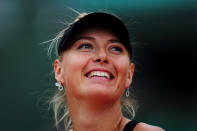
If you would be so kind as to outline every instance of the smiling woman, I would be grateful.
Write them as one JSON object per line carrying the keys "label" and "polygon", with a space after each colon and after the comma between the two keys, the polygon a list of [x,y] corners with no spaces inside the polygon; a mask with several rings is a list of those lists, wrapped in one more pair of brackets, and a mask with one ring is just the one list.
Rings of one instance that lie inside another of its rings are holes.
{"label": "smiling woman", "polygon": [[[52,43],[57,45],[57,51],[58,59],[55,60],[54,65],[55,78],[58,82],[57,85],[60,91],[55,94],[50,103],[53,104],[56,124],[56,125],[59,130],[62,123],[64,126],[63,130],[86,131],[142,131],[146,130],[157,131],[163,130],[158,127],[149,125],[142,122],[137,122],[133,121],[135,114],[135,105],[133,100],[129,96],[129,88],[132,81],[135,66],[132,60],[132,51],[128,31],[125,26],[118,17],[107,13],[97,12],[95,13],[83,14],[79,17],[56,37]],[[127,116],[122,115],[126,112]],[[126,92],[126,97],[124,96],[124,92]]]}

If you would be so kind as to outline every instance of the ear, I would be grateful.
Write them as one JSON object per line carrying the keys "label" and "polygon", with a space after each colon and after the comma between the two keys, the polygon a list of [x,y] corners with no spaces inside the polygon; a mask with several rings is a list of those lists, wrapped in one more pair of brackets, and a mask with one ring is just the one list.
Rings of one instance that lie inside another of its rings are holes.
{"label": "ear", "polygon": [[133,76],[134,74],[135,64],[134,63],[130,63],[130,67],[129,68],[126,82],[126,86],[124,87],[129,88],[130,84],[131,86]]}
{"label": "ear", "polygon": [[57,58],[54,63],[54,68],[55,78],[57,81],[58,82],[62,83],[63,85],[64,81],[62,75],[62,67],[61,63]]}

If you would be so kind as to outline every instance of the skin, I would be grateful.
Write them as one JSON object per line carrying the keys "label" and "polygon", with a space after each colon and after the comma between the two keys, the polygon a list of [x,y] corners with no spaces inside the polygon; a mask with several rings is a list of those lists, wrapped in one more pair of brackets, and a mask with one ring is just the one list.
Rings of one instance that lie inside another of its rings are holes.
{"label": "skin", "polygon": [[[117,37],[114,34],[107,30],[99,28],[92,28],[86,30],[81,33],[76,37],[77,39],[69,49],[64,52],[61,58],[56,60],[54,64],[55,77],[57,81],[63,84],[67,95],[67,99],[70,113],[72,121],[74,131],[123,131],[124,126],[130,121],[122,115],[121,111],[120,98],[123,94],[126,88],[129,88],[130,84],[131,84],[135,66],[134,64],[130,62],[127,50]],[[101,71],[110,73],[113,75],[113,79],[108,79],[104,77],[94,77],[88,78],[87,74],[92,71]],[[157,127],[153,127],[147,124],[143,123],[139,123],[133,131],[143,131],[143,129],[149,129],[153,131],[162,131]]]}

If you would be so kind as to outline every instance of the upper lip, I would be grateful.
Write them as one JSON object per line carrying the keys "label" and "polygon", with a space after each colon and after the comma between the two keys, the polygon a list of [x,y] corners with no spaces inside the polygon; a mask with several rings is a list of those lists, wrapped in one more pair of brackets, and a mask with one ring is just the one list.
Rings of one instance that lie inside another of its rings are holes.
{"label": "upper lip", "polygon": [[86,75],[91,72],[94,71],[100,71],[109,73],[112,77],[113,79],[115,77],[114,73],[111,71],[107,69],[103,68],[94,68],[89,70],[84,74]]}

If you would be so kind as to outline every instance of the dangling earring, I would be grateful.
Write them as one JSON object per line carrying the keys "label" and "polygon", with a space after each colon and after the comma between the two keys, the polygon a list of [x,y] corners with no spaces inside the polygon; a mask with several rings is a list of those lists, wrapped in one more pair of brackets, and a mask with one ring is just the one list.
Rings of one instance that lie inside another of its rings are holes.
{"label": "dangling earring", "polygon": [[127,88],[126,91],[126,97],[129,97],[129,88]]}
{"label": "dangling earring", "polygon": [[62,84],[63,83],[57,82],[56,81],[55,86],[57,86],[59,91],[62,91],[64,88]]}

